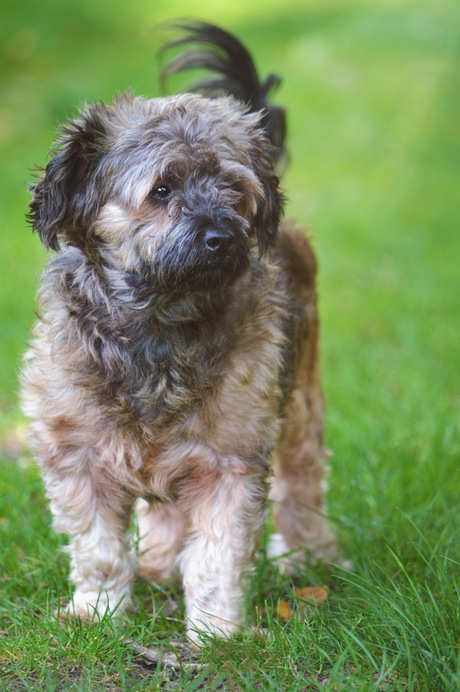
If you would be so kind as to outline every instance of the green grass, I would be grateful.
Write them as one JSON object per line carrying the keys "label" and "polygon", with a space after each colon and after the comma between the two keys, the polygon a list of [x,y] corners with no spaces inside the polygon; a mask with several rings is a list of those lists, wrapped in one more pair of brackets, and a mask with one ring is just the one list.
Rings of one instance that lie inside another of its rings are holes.
{"label": "green grass", "polygon": [[[320,299],[322,319],[322,366],[328,406],[328,444],[333,451],[328,502],[344,554],[354,563],[353,571],[306,567],[293,582],[277,574],[261,547],[248,591],[249,624],[268,628],[270,637],[245,636],[226,642],[208,642],[201,655],[203,671],[176,673],[141,665],[125,641],[129,637],[147,646],[181,639],[182,596],[173,586],[165,592],[151,584],[136,583],[136,611],[116,626],[108,620],[88,628],[60,624],[55,613],[60,598],[69,594],[63,540],[52,532],[41,482],[34,466],[2,455],[0,463],[0,685],[8,689],[216,689],[237,689],[452,690],[460,688],[460,511],[460,324],[460,199],[458,180],[460,157],[460,7],[456,0],[310,0],[222,2],[211,12],[206,1],[165,3],[79,0],[12,3],[6,0],[0,11],[0,189],[2,232],[0,236],[0,431],[2,440],[20,422],[16,392],[17,372],[34,311],[34,295],[45,254],[24,223],[32,167],[44,164],[58,124],[86,100],[109,99],[126,87],[147,95],[157,94],[155,52],[162,38],[149,28],[162,19],[191,14],[223,24],[247,41],[263,72],[277,71],[285,78],[276,98],[288,106],[291,164],[284,181],[289,200],[288,215],[309,226],[320,261]],[[295,605],[294,586],[329,585],[329,599],[286,623],[276,614],[279,598]],[[178,611],[168,615],[170,599],[178,599]]]}

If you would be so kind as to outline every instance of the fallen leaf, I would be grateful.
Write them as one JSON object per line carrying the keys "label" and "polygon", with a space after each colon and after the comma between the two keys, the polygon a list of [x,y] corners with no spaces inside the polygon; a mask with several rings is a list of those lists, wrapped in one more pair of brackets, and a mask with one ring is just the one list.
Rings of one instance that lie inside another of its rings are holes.
{"label": "fallen leaf", "polygon": [[325,601],[328,597],[328,591],[329,591],[327,586],[314,586],[310,587],[296,588],[295,590],[295,594],[299,599],[313,603],[320,601]]}
{"label": "fallen leaf", "polygon": [[312,610],[308,608],[307,604],[315,604],[324,601],[328,598],[328,586],[310,586],[312,587],[295,588],[295,596],[300,600],[292,605],[287,601],[281,598],[278,602],[278,614],[280,618],[286,622],[294,616],[304,619],[308,619],[311,615]]}
{"label": "fallen leaf", "polygon": [[278,613],[281,618],[286,622],[292,617],[293,613],[293,611],[287,601],[280,599],[278,603]]}

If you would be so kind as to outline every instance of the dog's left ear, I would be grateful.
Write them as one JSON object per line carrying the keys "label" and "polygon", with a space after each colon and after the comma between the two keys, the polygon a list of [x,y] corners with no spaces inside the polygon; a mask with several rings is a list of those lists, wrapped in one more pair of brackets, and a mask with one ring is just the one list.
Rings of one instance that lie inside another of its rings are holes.
{"label": "dog's left ear", "polygon": [[253,222],[257,237],[260,255],[264,254],[268,250],[275,245],[277,238],[280,221],[283,213],[284,196],[279,186],[279,181],[273,170],[273,163],[265,151],[258,150],[254,157],[254,169],[263,189],[264,195],[264,200],[259,202]]}
{"label": "dog's left ear", "polygon": [[28,218],[32,225],[33,231],[37,231],[42,242],[47,249],[59,250],[59,235],[65,235],[75,244],[79,245],[85,242],[85,236],[91,222],[95,219],[101,203],[97,182],[97,169],[106,144],[105,106],[98,104],[84,110],[78,119],[69,122],[63,127],[61,136],[57,143],[57,153],[47,165],[43,178],[36,184],[31,186],[33,197]]}

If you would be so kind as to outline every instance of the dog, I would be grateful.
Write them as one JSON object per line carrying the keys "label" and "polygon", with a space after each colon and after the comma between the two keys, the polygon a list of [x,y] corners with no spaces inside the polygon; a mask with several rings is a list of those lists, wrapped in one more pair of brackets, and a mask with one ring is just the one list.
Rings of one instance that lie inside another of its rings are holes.
{"label": "dog", "polygon": [[[284,199],[274,167],[284,156],[284,110],[268,104],[267,95],[277,77],[260,82],[250,55],[235,37],[212,25],[191,22],[180,27],[186,32],[175,44],[191,44],[193,49],[175,58],[165,71],[166,75],[199,65],[218,74],[199,85],[200,92],[148,99],[124,93],[111,104],[90,104],[63,127],[53,157],[32,189],[30,220],[44,247],[54,251],[43,274],[39,296],[39,313],[21,377],[23,410],[30,420],[31,450],[40,464],[56,530],[68,534],[74,594],[65,612],[82,620],[124,611],[131,603],[131,584],[135,574],[158,581],[181,574],[185,595],[187,636],[197,643],[204,632],[228,637],[243,625],[243,586],[258,533],[272,498],[277,533],[271,538],[271,556],[291,552],[291,559],[336,559],[336,543],[323,512],[326,454],[323,444],[324,412],[319,370],[315,256],[304,233],[281,220]],[[137,554],[130,529],[133,511],[137,516],[139,537]]]}

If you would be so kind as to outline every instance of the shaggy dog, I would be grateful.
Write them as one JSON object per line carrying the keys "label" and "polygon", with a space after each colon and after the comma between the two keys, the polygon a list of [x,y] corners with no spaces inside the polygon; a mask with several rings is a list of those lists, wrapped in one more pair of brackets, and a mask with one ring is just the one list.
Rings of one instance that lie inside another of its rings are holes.
{"label": "shaggy dog", "polygon": [[[228,635],[240,627],[244,576],[266,509],[270,485],[278,534],[272,538],[272,554],[303,548],[295,556],[334,559],[335,544],[322,511],[326,453],[323,448],[323,405],[318,368],[318,324],[315,289],[316,262],[305,236],[280,220],[283,199],[273,165],[283,152],[283,110],[266,105],[266,95],[275,77],[260,85],[250,56],[232,36],[210,25],[189,24],[180,42],[205,43],[207,50],[180,55],[166,71],[170,73],[192,66],[211,67],[219,77],[200,86],[209,96],[188,93],[166,98],[145,99],[124,93],[110,105],[92,104],[64,126],[53,157],[33,191],[30,218],[45,247],[55,251],[43,275],[39,299],[40,313],[23,372],[23,407],[31,422],[32,450],[41,466],[56,530],[70,535],[71,577],[75,590],[67,613],[86,619],[129,606],[131,582],[136,572],[159,581],[179,570],[184,584],[188,635],[196,641],[202,631]],[[133,509],[137,512],[140,536],[139,555],[135,554],[129,528]]]}

